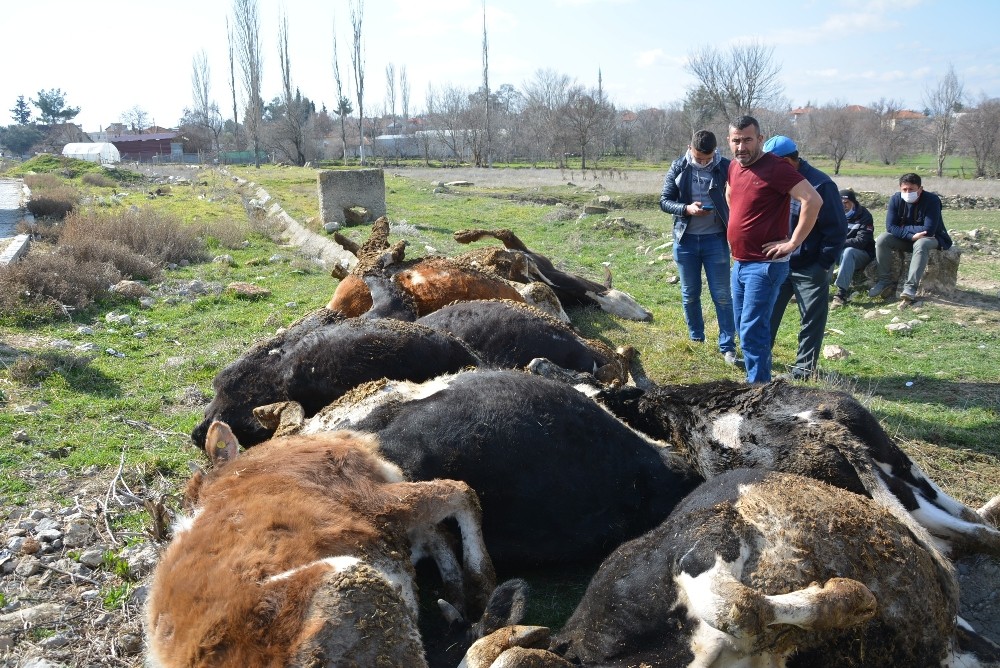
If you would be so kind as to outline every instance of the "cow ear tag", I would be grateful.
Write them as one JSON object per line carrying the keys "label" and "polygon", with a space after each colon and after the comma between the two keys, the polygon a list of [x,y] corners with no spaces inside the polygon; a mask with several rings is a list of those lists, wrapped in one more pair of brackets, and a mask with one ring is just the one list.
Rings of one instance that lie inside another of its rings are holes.
{"label": "cow ear tag", "polygon": [[206,454],[215,465],[235,459],[239,450],[239,443],[228,424],[218,421],[212,421],[206,435]]}

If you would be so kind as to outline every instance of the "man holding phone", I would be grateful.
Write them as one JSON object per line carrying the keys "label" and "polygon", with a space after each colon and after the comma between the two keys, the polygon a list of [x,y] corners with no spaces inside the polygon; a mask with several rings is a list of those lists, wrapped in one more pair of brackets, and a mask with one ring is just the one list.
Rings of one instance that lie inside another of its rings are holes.
{"label": "man holding phone", "polygon": [[661,210],[674,216],[673,233],[673,256],[678,268],[684,314],[691,341],[705,341],[705,326],[700,299],[703,267],[719,325],[718,348],[728,364],[736,364],[735,324],[730,285],[730,250],[726,238],[729,209],[725,197],[726,180],[730,161],[719,154],[715,135],[706,129],[694,133],[686,154],[673,162],[665,178],[660,200]]}

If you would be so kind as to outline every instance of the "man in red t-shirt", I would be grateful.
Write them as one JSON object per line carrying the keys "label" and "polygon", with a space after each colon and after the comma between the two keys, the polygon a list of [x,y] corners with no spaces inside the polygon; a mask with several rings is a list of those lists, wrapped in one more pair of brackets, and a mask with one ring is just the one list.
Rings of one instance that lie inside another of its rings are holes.
{"label": "man in red t-shirt", "polygon": [[[735,261],[731,277],[734,314],[744,358],[748,383],[765,383],[771,380],[770,318],[779,289],[789,273],[788,259],[791,252],[800,245],[814,225],[822,203],[820,196],[804,177],[786,161],[763,151],[763,137],[756,118],[744,116],[730,123],[728,139],[735,158],[730,164],[726,196],[730,206],[730,213],[727,237]],[[801,206],[798,224],[789,238],[789,217],[791,197],[797,199]]]}

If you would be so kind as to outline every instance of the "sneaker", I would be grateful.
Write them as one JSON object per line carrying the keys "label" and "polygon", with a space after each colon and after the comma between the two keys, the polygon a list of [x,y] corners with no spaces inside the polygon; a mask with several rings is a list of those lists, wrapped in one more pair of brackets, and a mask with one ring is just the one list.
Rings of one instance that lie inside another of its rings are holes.
{"label": "sneaker", "polygon": [[731,366],[735,366],[737,362],[736,352],[732,351],[725,351],[723,355],[725,363]]}
{"label": "sneaker", "polygon": [[890,281],[880,280],[868,291],[868,295],[870,298],[885,297],[888,292],[894,288],[894,284]]}
{"label": "sneaker", "polygon": [[834,296],[830,308],[835,309],[840,308],[847,305],[850,299],[850,293],[841,290]]}
{"label": "sneaker", "polygon": [[901,299],[910,303],[914,302],[917,298],[916,291],[912,288],[907,286],[901,291],[900,296]]}

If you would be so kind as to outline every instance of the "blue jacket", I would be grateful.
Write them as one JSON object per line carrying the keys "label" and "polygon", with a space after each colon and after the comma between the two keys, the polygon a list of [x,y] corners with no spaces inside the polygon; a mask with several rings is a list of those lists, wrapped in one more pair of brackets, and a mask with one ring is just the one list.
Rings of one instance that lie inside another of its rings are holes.
{"label": "blue jacket", "polygon": [[[798,172],[814,187],[822,199],[822,205],[814,227],[803,242],[789,257],[790,268],[797,269],[818,263],[825,269],[829,270],[839,259],[844,246],[847,232],[847,222],[838,188],[827,174],[811,166],[805,159],[799,159]],[[794,230],[798,221],[800,203],[793,197],[790,212],[790,235]]]}
{"label": "blue jacket", "polygon": [[[666,175],[660,199],[660,210],[674,215],[673,239],[676,243],[681,240],[691,217],[684,213],[685,206],[691,202],[691,167],[685,155],[672,163]],[[711,169],[712,180],[709,190],[709,195],[724,225],[728,225],[729,207],[725,197],[725,187],[727,182],[730,160],[720,156],[718,163]]]}
{"label": "blue jacket", "polygon": [[912,236],[917,233],[923,231],[936,238],[942,251],[951,248],[952,242],[943,221],[941,199],[934,193],[924,190],[916,203],[912,204],[907,204],[903,201],[900,193],[896,192],[890,199],[887,210],[886,219],[886,230],[895,237],[908,241],[912,241]]}

